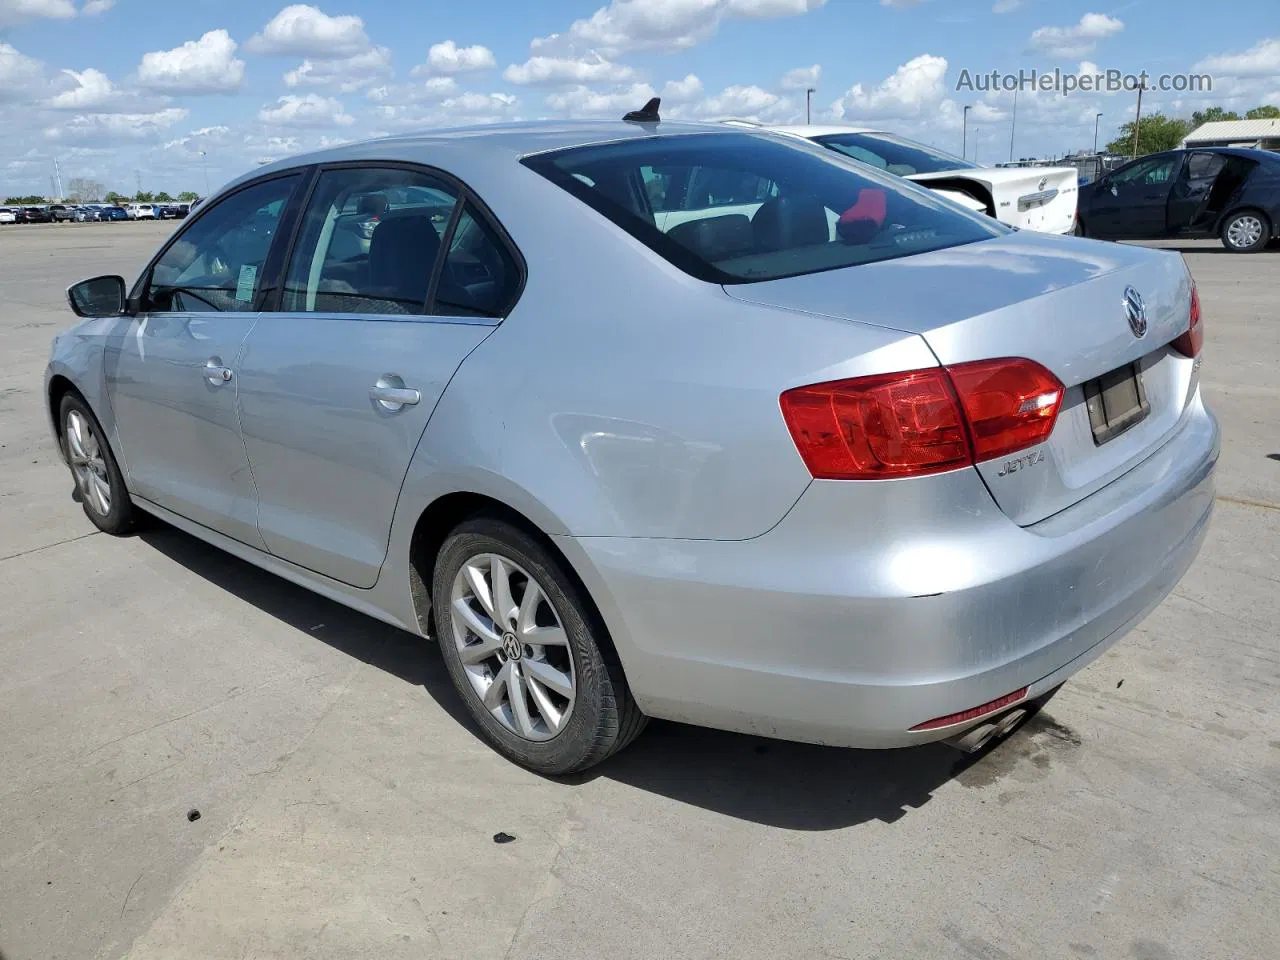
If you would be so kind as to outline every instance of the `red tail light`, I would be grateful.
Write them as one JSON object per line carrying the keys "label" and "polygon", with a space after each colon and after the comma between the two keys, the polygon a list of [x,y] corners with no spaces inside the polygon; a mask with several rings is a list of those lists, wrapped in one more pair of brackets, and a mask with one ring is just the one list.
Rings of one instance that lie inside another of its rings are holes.
{"label": "red tail light", "polygon": [[956,365],[947,368],[962,403],[971,433],[975,462],[983,462],[1044,442],[1052,432],[1063,396],[1063,385],[1052,373],[1034,361],[1014,358],[980,361]]}
{"label": "red tail light", "polygon": [[1187,331],[1172,342],[1172,347],[1185,356],[1191,358],[1198,356],[1203,344],[1203,327],[1201,315],[1201,308],[1197,289],[1194,282],[1191,287],[1191,293],[1189,315],[1189,323]]}
{"label": "red tail light", "polygon": [[883,479],[931,474],[973,464],[1040,443],[1050,435],[1062,400],[1063,386],[1048,370],[1028,359],[1002,359],[823,383],[789,390],[780,397],[782,413],[801,456],[812,475],[819,479]]}

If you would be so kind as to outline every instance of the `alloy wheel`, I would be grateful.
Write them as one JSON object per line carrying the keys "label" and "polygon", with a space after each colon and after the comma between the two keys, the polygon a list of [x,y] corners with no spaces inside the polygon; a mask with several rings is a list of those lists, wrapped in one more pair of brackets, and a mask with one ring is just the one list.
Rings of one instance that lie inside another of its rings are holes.
{"label": "alloy wheel", "polygon": [[110,512],[112,504],[109,474],[102,447],[91,423],[80,411],[72,409],[67,415],[65,427],[69,461],[84,503],[98,515],[105,518]]}
{"label": "alloy wheel", "polygon": [[509,731],[524,739],[537,742],[551,740],[564,729],[573,709],[577,691],[577,677],[566,631],[544,588],[523,568],[510,559],[491,552],[470,557],[459,570],[452,585],[449,615],[452,637],[465,674],[485,709]]}
{"label": "alloy wheel", "polygon": [[1256,245],[1263,233],[1263,224],[1258,217],[1250,215],[1244,215],[1235,219],[1230,225],[1227,232],[1228,239],[1232,246],[1238,248],[1247,248]]}

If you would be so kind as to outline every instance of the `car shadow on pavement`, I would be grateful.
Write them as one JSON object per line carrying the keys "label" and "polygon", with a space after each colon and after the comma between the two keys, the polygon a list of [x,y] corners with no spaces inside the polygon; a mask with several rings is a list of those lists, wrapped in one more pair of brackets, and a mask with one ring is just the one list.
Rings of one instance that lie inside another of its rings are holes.
{"label": "car shadow on pavement", "polygon": [[[793,830],[826,831],[875,820],[891,823],[929,802],[937,788],[981,764],[1003,767],[999,754],[1016,752],[1020,731],[982,753],[967,755],[939,744],[889,751],[864,751],[795,743],[701,728],[654,720],[634,743],[618,755],[581,775],[547,779],[570,788],[604,778],[730,817]],[[270,615],[352,657],[423,689],[457,722],[480,740],[480,732],[464,708],[432,643],[330,601],[159,522],[138,534],[142,541],[185,568]]]}

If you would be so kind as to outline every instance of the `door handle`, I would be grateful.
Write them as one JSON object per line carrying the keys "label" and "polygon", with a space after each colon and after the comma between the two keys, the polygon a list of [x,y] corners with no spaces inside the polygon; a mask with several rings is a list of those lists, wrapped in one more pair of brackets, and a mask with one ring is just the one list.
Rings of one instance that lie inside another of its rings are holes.
{"label": "door handle", "polygon": [[370,391],[370,397],[386,409],[392,411],[401,409],[404,405],[417,405],[421,399],[421,393],[415,389],[387,384],[380,380]]}
{"label": "door handle", "polygon": [[208,361],[203,369],[203,374],[208,381],[215,385],[220,385],[233,379],[233,371],[228,367],[221,365],[215,358]]}

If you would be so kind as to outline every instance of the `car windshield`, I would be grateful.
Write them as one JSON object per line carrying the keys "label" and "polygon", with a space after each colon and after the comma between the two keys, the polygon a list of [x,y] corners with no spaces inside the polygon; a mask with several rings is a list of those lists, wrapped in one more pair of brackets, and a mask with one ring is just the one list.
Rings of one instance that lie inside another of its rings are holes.
{"label": "car windshield", "polygon": [[994,220],[966,213],[906,183],[830,156],[818,149],[756,134],[720,133],[648,138],[570,149],[524,158],[523,163],[577,197],[685,272],[704,280],[720,283],[756,282],[881,261],[988,239],[1008,232]]}
{"label": "car windshield", "polygon": [[878,167],[898,176],[940,172],[961,169],[976,169],[977,165],[925,145],[886,134],[878,133],[847,133],[828,135],[815,138],[816,142],[859,161]]}

